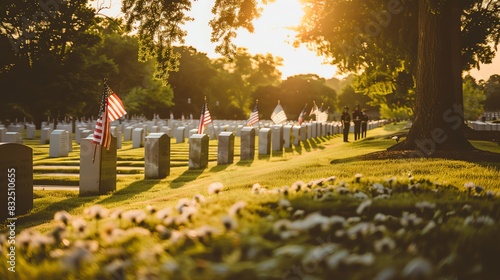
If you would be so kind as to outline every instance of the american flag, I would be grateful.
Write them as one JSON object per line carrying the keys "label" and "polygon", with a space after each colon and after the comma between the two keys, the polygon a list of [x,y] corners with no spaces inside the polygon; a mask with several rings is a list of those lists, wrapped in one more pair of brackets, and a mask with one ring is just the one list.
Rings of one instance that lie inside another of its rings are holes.
{"label": "american flag", "polygon": [[271,116],[272,121],[277,124],[280,124],[286,121],[287,119],[287,117],[284,111],[284,110],[280,104],[279,100],[278,102],[278,104],[275,108]]}
{"label": "american flag", "polygon": [[101,103],[99,115],[94,131],[93,138],[93,143],[106,147],[109,150],[111,141],[110,124],[113,121],[118,119],[126,114],[123,104],[119,97],[110,89],[106,83],[104,83]]}
{"label": "american flag", "polygon": [[319,110],[314,100],[313,102],[313,108],[312,106],[311,111],[309,115],[311,116],[317,114]]}
{"label": "american flag", "polygon": [[205,125],[212,123],[212,119],[210,113],[208,109],[207,103],[205,102],[202,108],[198,130],[198,134],[203,134],[204,132]]}
{"label": "american flag", "polygon": [[254,108],[250,115],[249,120],[248,118],[246,126],[253,126],[254,124],[259,122],[258,108],[258,104],[256,103]]}
{"label": "american flag", "polygon": [[305,114],[306,116],[306,111],[307,103],[306,103],[303,109],[299,115],[298,120],[300,126],[304,120]]}

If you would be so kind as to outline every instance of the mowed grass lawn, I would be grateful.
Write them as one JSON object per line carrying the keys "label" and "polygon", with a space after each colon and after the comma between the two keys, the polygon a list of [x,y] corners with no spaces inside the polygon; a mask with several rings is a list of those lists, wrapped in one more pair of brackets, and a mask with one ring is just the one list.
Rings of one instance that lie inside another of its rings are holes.
{"label": "mowed grass lawn", "polygon": [[[186,143],[171,145],[171,168],[169,177],[159,180],[143,180],[143,148],[132,149],[127,141],[118,153],[118,169],[117,190],[107,195],[80,197],[76,191],[35,191],[33,212],[18,219],[16,274],[21,279],[51,278],[88,279],[215,279],[370,279],[491,279],[500,279],[500,269],[496,263],[500,249],[500,186],[499,163],[420,158],[409,159],[359,160],[357,156],[386,149],[396,143],[389,136],[402,130],[404,126],[391,124],[368,132],[368,138],[357,142],[343,143],[340,135],[318,138],[270,156],[257,155],[253,161],[239,161],[239,138],[235,144],[235,163],[228,165],[217,165],[217,141],[211,139],[208,169],[190,171],[187,166],[189,148]],[[78,172],[78,147],[66,158],[48,158],[48,146],[34,143],[35,184],[78,185],[78,176],[64,176],[64,172]],[[487,142],[472,142],[476,147],[500,153],[498,144]],[[16,279],[5,264],[0,269],[0,274]],[[69,167],[53,175],[49,174],[62,165]]]}

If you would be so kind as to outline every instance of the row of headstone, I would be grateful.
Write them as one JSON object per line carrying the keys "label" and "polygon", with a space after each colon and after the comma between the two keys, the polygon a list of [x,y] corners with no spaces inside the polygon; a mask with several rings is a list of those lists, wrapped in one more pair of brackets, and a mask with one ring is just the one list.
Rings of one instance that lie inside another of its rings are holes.
{"label": "row of headstone", "polygon": [[469,123],[472,127],[474,130],[483,131],[500,131],[500,124],[496,123],[487,122],[473,121],[469,121]]}

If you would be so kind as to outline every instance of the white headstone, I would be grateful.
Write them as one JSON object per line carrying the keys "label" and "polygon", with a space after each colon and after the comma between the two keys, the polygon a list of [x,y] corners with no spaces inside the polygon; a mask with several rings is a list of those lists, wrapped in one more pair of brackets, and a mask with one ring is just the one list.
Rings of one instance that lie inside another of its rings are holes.
{"label": "white headstone", "polygon": [[6,132],[3,138],[3,142],[10,143],[14,143],[23,144],[23,139],[21,135],[21,133],[17,132]]}
{"label": "white headstone", "polygon": [[31,124],[29,125],[27,125],[26,134],[26,139],[33,139],[35,138],[36,130],[36,126]]}
{"label": "white headstone", "polygon": [[50,138],[50,134],[52,131],[52,129],[48,127],[46,127],[41,130],[41,134],[40,143],[43,144],[47,144],[49,142]]}
{"label": "white headstone", "polygon": [[139,148],[144,146],[144,129],[142,128],[135,128],[132,133],[132,147],[135,148]]}
{"label": "white headstone", "polygon": [[54,130],[50,135],[49,157],[66,157],[68,156],[69,148],[69,134],[67,131],[63,130]]}

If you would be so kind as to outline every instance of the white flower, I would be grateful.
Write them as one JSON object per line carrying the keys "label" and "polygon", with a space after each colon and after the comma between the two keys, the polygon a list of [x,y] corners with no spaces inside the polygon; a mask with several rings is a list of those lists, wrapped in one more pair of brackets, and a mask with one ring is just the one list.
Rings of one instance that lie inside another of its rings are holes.
{"label": "white flower", "polygon": [[354,198],[358,199],[359,200],[364,200],[368,199],[368,195],[363,192],[359,191],[354,194]]}
{"label": "white flower", "polygon": [[191,200],[187,198],[180,198],[178,202],[176,208],[179,213],[183,213],[183,208],[187,207],[191,205],[192,205],[192,200]]}
{"label": "white flower", "polygon": [[276,249],[273,251],[273,255],[276,257],[282,256],[295,258],[298,257],[302,256],[305,252],[306,248],[304,246],[300,245],[290,244],[292,245],[286,245]]}
{"label": "white flower", "polygon": [[161,239],[167,239],[171,237],[171,233],[172,234],[170,229],[161,224],[160,224],[156,226],[155,229],[158,233]]}
{"label": "white flower", "polygon": [[273,232],[276,234],[281,233],[279,232],[285,231],[291,228],[292,222],[286,219],[282,219],[277,221],[273,224]]}
{"label": "white flower", "polygon": [[396,242],[392,239],[389,237],[385,237],[381,239],[374,241],[374,248],[377,253],[380,253],[389,252],[395,249],[396,247]]}
{"label": "white flower", "polygon": [[464,188],[469,189],[471,189],[475,187],[476,186],[475,183],[471,182],[466,182],[468,183],[464,183]]}
{"label": "white flower", "polygon": [[86,221],[81,218],[77,218],[72,220],[72,225],[76,232],[83,233],[85,230],[87,225]]}
{"label": "white flower", "polygon": [[157,208],[155,206],[148,204],[146,207],[146,211],[151,214],[153,214],[157,212]]}
{"label": "white flower", "polygon": [[241,210],[248,204],[244,201],[239,201],[235,203],[230,207],[230,208],[228,212],[230,216],[234,216],[239,215],[241,214]]}
{"label": "white flower", "polygon": [[225,217],[222,217],[222,222],[224,226],[227,230],[235,230],[238,225],[236,220],[231,217],[227,216],[223,216]]}
{"label": "white flower", "polygon": [[259,194],[261,193],[261,189],[262,189],[260,184],[256,183],[252,186],[252,188],[251,192],[254,194]]}
{"label": "white flower", "polygon": [[196,194],[193,199],[195,199],[193,200],[197,202],[195,203],[201,204],[205,203],[206,200],[204,196],[200,194]]}
{"label": "white flower", "polygon": [[422,223],[423,221],[423,219],[419,217],[414,213],[412,213],[404,212],[403,215],[400,220],[400,224],[405,227],[411,227],[416,226]]}
{"label": "white flower", "polygon": [[143,222],[146,218],[147,217],[146,213],[142,210],[138,210],[140,209],[136,210],[129,210],[123,213],[122,216],[124,219],[134,223],[139,224]]}
{"label": "white flower", "polygon": [[307,184],[302,181],[298,181],[296,182],[291,185],[291,188],[292,190],[297,192],[303,190],[307,187]]}
{"label": "white flower", "polygon": [[293,219],[300,219],[304,217],[305,213],[305,211],[300,209],[299,209],[295,211],[292,216]]}
{"label": "white flower", "polygon": [[167,217],[171,215],[172,211],[173,211],[171,207],[168,207],[156,212],[156,216],[159,220],[163,220],[167,218]]}
{"label": "white flower", "polygon": [[366,200],[362,202],[357,208],[356,213],[359,215],[361,215],[366,208],[372,205],[372,200]]}
{"label": "white flower", "polygon": [[220,182],[213,182],[215,183],[211,183],[208,188],[208,193],[211,194],[217,194],[222,191],[223,187],[223,184]]}
{"label": "white flower", "polygon": [[54,220],[56,221],[60,221],[64,223],[66,225],[68,225],[69,221],[73,218],[72,217],[67,211],[63,210],[59,211],[54,214]]}
{"label": "white flower", "polygon": [[92,253],[90,252],[85,248],[80,247],[76,247],[67,253],[67,255],[62,259],[63,265],[63,269],[68,270],[78,270],[83,262],[87,262],[91,259]]}
{"label": "white flower", "polygon": [[97,204],[85,209],[83,213],[97,220],[103,219],[108,217],[109,211],[105,208],[100,205]]}
{"label": "white flower", "polygon": [[402,274],[403,278],[408,279],[426,279],[432,274],[433,268],[432,264],[427,260],[421,257],[417,257],[409,262],[404,268],[402,272]]}
{"label": "white flower", "polygon": [[334,270],[338,268],[345,258],[349,256],[349,252],[348,251],[344,249],[345,250],[341,250],[327,257],[326,262],[327,265],[329,269]]}
{"label": "white flower", "polygon": [[363,174],[358,173],[354,175],[355,179],[356,182],[359,183],[361,178],[363,177]]}
{"label": "white flower", "polygon": [[416,207],[420,209],[422,211],[424,211],[426,209],[433,209],[437,206],[435,205],[437,204],[426,201],[421,201],[423,202],[418,202],[416,203]]}
{"label": "white flower", "polygon": [[424,235],[428,233],[433,229],[436,227],[436,223],[432,220],[430,220],[427,224],[422,230],[421,234]]}
{"label": "white flower", "polygon": [[280,199],[278,203],[278,206],[282,208],[286,208],[291,207],[291,204],[289,200],[285,199]]}
{"label": "white flower", "polygon": [[370,252],[362,255],[356,254],[352,254],[348,256],[347,256],[343,259],[343,263],[347,265],[351,265],[358,266],[358,265],[363,266],[369,266],[373,264],[375,260],[374,254]]}

